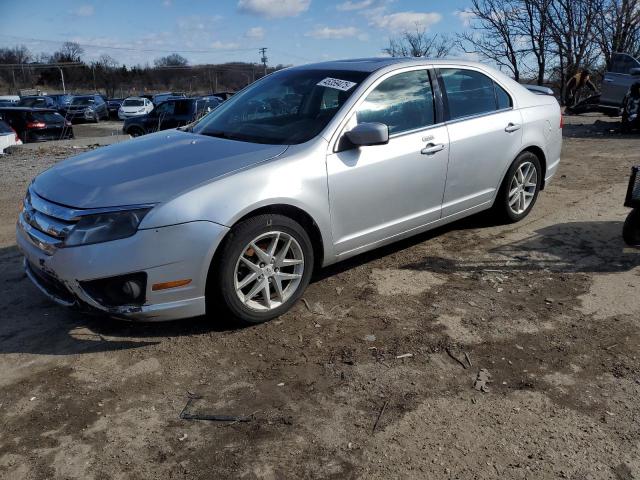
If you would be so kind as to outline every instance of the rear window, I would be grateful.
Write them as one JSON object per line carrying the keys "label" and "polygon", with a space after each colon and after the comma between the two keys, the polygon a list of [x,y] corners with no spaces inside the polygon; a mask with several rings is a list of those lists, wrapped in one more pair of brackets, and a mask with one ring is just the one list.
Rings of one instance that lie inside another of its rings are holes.
{"label": "rear window", "polygon": [[125,106],[140,107],[144,106],[144,101],[140,99],[128,99],[124,101],[122,105]]}
{"label": "rear window", "polygon": [[42,107],[47,105],[47,103],[46,99],[42,98],[22,98],[18,104],[19,106],[32,107]]}
{"label": "rear window", "polygon": [[71,103],[73,105],[87,105],[94,104],[96,100],[92,97],[74,97]]}
{"label": "rear window", "polygon": [[35,121],[41,121],[47,123],[58,123],[63,121],[64,119],[60,114],[53,112],[31,112],[30,117]]}

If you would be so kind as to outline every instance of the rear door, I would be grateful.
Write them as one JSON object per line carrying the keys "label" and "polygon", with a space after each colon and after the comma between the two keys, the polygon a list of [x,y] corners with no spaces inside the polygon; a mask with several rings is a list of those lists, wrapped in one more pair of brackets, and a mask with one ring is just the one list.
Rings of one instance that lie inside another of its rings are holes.
{"label": "rear door", "polygon": [[[360,248],[378,243],[397,235],[417,229],[440,218],[442,198],[446,176],[449,146],[447,127],[437,121],[434,94],[428,70],[424,67],[414,68],[399,73],[393,72],[382,77],[365,93],[352,112],[342,134],[362,122],[378,122],[388,125],[390,135],[388,144],[355,148],[339,141],[334,152],[327,156],[327,165],[332,231],[337,253],[342,254],[356,251]],[[331,109],[331,97],[322,103]]]}
{"label": "rear door", "polygon": [[442,218],[489,203],[494,197],[506,170],[519,153],[522,143],[522,118],[519,110],[513,109],[513,101],[508,92],[485,74],[476,69],[466,68],[439,68],[440,83],[444,94],[445,107],[447,111],[447,127],[450,141],[449,164],[442,208]]}
{"label": "rear door", "polygon": [[619,53],[614,55],[611,69],[605,73],[601,93],[601,104],[606,105],[621,107],[624,98],[630,86],[635,82],[640,80],[640,76],[635,75],[631,75],[631,68],[640,68],[640,63],[633,57],[627,54]]}

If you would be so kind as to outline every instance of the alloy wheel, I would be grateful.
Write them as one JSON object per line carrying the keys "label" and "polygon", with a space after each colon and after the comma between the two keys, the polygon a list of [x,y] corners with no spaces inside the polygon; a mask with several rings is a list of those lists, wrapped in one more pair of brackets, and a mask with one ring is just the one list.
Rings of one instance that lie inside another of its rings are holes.
{"label": "alloy wheel", "polygon": [[510,184],[508,198],[509,207],[514,214],[520,215],[527,211],[536,194],[538,175],[536,166],[531,162],[526,162],[522,163],[515,172]]}
{"label": "alloy wheel", "polygon": [[260,235],[248,243],[243,249],[236,263],[234,271],[234,285],[236,294],[242,303],[248,308],[255,311],[267,311],[275,309],[285,303],[297,290],[303,277],[305,262],[303,251],[297,240],[289,234],[281,231],[270,231]]}

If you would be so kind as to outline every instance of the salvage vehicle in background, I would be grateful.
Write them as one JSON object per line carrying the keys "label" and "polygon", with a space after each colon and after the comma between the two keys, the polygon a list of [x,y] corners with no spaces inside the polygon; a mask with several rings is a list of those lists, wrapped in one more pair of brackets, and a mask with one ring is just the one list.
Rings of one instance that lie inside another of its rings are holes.
{"label": "salvage vehicle in background", "polygon": [[149,99],[141,97],[127,97],[122,103],[118,111],[118,118],[122,120],[129,118],[145,115],[149,114],[154,108],[154,105]]}
{"label": "salvage vehicle in background", "polygon": [[5,107],[0,109],[0,119],[6,122],[14,129],[21,141],[25,143],[74,138],[72,124],[56,111],[52,109],[39,109],[24,107]]}
{"label": "salvage vehicle in background", "polygon": [[629,246],[640,247],[640,166],[633,166],[627,193],[624,205],[632,209],[626,219],[623,229],[623,237],[625,241]]}
{"label": "salvage vehicle in background", "polygon": [[[500,72],[475,62],[400,58],[379,58],[336,61],[282,69],[252,84],[195,123],[181,129],[162,132],[84,153],[59,163],[37,176],[28,188],[17,226],[17,244],[24,254],[26,275],[50,298],[63,305],[89,308],[124,319],[168,320],[208,314],[214,318],[229,312],[241,322],[260,323],[286,312],[302,295],[315,269],[488,209],[499,221],[518,222],[527,216],[559,166],[562,140],[562,115],[554,96],[534,94]],[[299,104],[290,109],[291,94],[296,94]],[[256,103],[266,106],[254,117]],[[167,101],[152,112],[163,111]]]}
{"label": "salvage vehicle in background", "polygon": [[149,114],[126,118],[123,127],[123,132],[134,137],[143,135],[161,130],[165,130],[180,127],[191,123],[203,114],[217,107],[221,102],[215,97],[205,99],[197,98],[189,98],[171,99],[160,104],[149,113]]}
{"label": "salvage vehicle in background", "polygon": [[94,94],[92,95],[88,95],[74,96],[64,114],[66,118],[72,121],[79,120],[91,121],[97,123],[101,120],[109,120],[109,113],[106,102],[104,100],[101,95]]}
{"label": "salvage vehicle in background", "polygon": [[0,120],[0,154],[4,153],[4,149],[14,145],[18,145],[23,144],[19,137],[17,133],[9,124],[2,120]]}

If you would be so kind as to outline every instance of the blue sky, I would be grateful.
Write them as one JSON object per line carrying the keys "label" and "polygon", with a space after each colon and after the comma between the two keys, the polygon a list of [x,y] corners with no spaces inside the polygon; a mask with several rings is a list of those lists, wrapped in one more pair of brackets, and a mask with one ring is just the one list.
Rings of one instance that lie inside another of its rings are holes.
{"label": "blue sky", "polygon": [[0,46],[25,44],[34,52],[52,52],[64,41],[76,41],[85,47],[85,59],[90,60],[107,53],[119,62],[129,65],[151,63],[154,58],[176,51],[189,59],[190,63],[217,63],[236,60],[259,61],[258,47],[268,47],[269,64],[299,64],[328,59],[380,55],[390,36],[419,24],[433,33],[452,33],[462,31],[468,18],[465,12],[470,0],[197,0],[79,0],[56,0],[55,4],[44,0],[29,1],[29,9],[22,8],[22,3],[15,0],[2,0],[4,16],[0,33]]}

